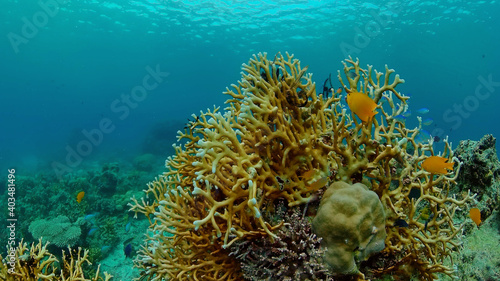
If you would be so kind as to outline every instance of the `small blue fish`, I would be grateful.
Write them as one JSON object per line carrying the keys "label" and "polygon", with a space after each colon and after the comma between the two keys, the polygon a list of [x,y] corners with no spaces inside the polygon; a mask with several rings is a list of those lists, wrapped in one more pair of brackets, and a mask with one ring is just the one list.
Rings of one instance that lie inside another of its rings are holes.
{"label": "small blue fish", "polygon": [[407,116],[406,118],[403,114],[401,114],[396,116],[393,118],[401,122],[407,121],[406,120]]}
{"label": "small blue fish", "polygon": [[408,110],[402,114],[404,117],[410,117],[411,116],[411,112],[412,111]]}
{"label": "small blue fish", "polygon": [[433,119],[431,118],[427,118],[423,120],[422,123],[422,124],[427,126],[432,124],[433,123]]}
{"label": "small blue fish", "polygon": [[92,236],[98,229],[97,227],[94,227],[90,229],[88,233],[88,236]]}
{"label": "small blue fish", "polygon": [[425,114],[429,112],[429,109],[427,108],[421,108],[416,111],[416,112],[420,114]]}
{"label": "small blue fish", "polygon": [[424,143],[428,142],[431,138],[431,137],[430,133],[426,130],[423,129],[419,131],[419,133],[415,139],[418,143]]}
{"label": "small blue fish", "polygon": [[102,246],[101,251],[103,253],[107,252],[111,247],[106,245],[107,246]]}
{"label": "small blue fish", "polygon": [[132,246],[130,243],[126,245],[124,249],[124,253],[126,257],[130,257],[132,252]]}
{"label": "small blue fish", "polygon": [[131,222],[130,222],[126,224],[125,228],[126,232],[129,232],[131,227]]}
{"label": "small blue fish", "polygon": [[94,218],[97,214],[98,213],[93,213],[95,214],[90,214],[85,216],[84,219],[86,220],[90,220]]}

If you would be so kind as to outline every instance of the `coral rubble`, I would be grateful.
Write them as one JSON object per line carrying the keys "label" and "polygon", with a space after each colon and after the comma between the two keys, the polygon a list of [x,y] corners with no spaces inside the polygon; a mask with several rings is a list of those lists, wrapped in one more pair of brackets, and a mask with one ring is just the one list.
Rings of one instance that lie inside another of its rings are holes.
{"label": "coral rubble", "polygon": [[[358,268],[368,277],[408,271],[414,272],[423,280],[434,280],[438,271],[452,276],[454,270],[442,263],[458,245],[457,235],[462,229],[451,220],[459,206],[464,205],[470,197],[457,198],[448,191],[455,181],[461,165],[448,143],[445,139],[445,150],[440,156],[456,163],[454,171],[449,174],[434,175],[422,169],[421,162],[434,153],[432,143],[421,143],[416,141],[420,128],[408,129],[398,116],[406,113],[408,97],[394,89],[404,81],[387,66],[384,73],[361,67],[358,60],[345,59],[343,73],[339,72],[339,80],[346,93],[358,95],[346,105],[342,95],[333,93],[329,98],[317,93],[311,77],[293,56],[277,54],[271,61],[265,53],[253,57],[248,64],[244,64],[241,80],[224,94],[230,95],[225,110],[217,108],[199,113],[178,136],[180,145],[175,146],[175,154],[166,161],[166,171],[150,184],[142,199],[133,198],[131,210],[145,215],[150,221],[150,230],[135,265],[143,270],[140,280],[239,280],[244,278],[241,263],[230,251],[242,243],[268,239],[271,244],[280,239],[280,229],[285,227],[284,219],[272,220],[269,214],[276,213],[277,201],[285,200],[290,210],[307,206],[314,209],[328,182],[363,183],[378,196],[385,211],[386,246],[377,265]],[[377,113],[358,108],[351,113],[350,107],[358,100],[366,100],[365,95],[376,105]],[[357,120],[360,113],[370,117]]]}

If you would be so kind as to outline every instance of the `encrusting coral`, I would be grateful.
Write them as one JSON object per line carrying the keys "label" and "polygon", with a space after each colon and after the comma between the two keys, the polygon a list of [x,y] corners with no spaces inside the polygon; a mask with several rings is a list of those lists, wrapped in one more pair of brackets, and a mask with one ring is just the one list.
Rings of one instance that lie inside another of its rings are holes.
{"label": "encrusting coral", "polygon": [[[431,143],[419,143],[415,141],[420,128],[408,129],[398,116],[404,114],[408,107],[406,103],[408,97],[395,90],[396,86],[404,82],[397,74],[390,82],[394,70],[387,68],[384,73],[361,68],[358,61],[347,59],[343,62],[346,84],[339,71],[339,79],[345,91],[350,95],[349,104],[356,107],[351,114],[341,95],[334,95],[329,98],[318,95],[311,77],[293,56],[279,54],[270,61],[265,53],[253,57],[248,64],[243,65],[242,79],[228,91],[227,107],[223,113],[217,108],[199,113],[177,137],[182,144],[174,147],[176,154],[166,160],[166,171],[149,185],[142,200],[133,199],[130,210],[147,216],[151,224],[149,234],[136,261],[136,266],[143,269],[141,280],[243,280],[241,269],[237,259],[229,255],[229,248],[237,241],[277,238],[277,232],[283,225],[283,221],[272,221],[267,214],[275,212],[276,200],[286,200],[288,208],[313,207],[329,182],[363,183],[379,197],[385,209],[386,246],[376,266],[360,270],[372,277],[411,269],[424,280],[433,280],[437,271],[452,275],[454,270],[441,264],[458,245],[456,236],[461,230],[452,221],[455,211],[469,199],[468,194],[461,201],[448,193],[450,185],[454,182],[461,164],[453,155],[450,145],[444,139],[445,151],[441,156],[459,164],[451,175],[442,174],[434,175],[422,169],[421,162],[434,153]],[[377,112],[367,112],[356,100],[361,100],[368,105],[375,103]]]}
{"label": "encrusting coral", "polygon": [[29,248],[25,242],[21,241],[15,251],[14,256],[8,256],[4,259],[0,254],[0,280],[13,281],[33,281],[37,280],[60,281],[108,281],[112,279],[112,275],[104,272],[104,278],[99,275],[99,266],[96,272],[95,277],[91,278],[85,276],[82,266],[86,263],[91,264],[88,259],[88,249],[81,252],[82,248],[74,249],[68,248],[68,256],[63,250],[63,254],[60,267],[57,258],[47,250],[48,243],[43,244],[41,238],[36,245],[33,242]]}
{"label": "encrusting coral", "polygon": [[81,229],[79,225],[75,223],[71,223],[67,217],[61,215],[49,220],[45,219],[41,219],[33,221],[29,226],[29,230],[35,239],[43,239],[44,242],[49,241],[53,244],[59,247],[73,246],[80,237],[81,233]]}

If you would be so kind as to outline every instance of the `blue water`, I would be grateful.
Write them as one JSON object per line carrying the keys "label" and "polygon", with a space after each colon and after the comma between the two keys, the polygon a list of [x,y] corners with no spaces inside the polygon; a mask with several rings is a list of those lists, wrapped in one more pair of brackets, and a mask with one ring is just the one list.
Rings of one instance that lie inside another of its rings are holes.
{"label": "blue water", "polygon": [[[178,1],[66,1],[44,0],[40,2],[3,0],[0,15],[2,40],[0,46],[0,168],[15,167],[19,169],[51,169],[55,162],[73,169],[84,163],[98,159],[127,158],[145,151],[145,141],[153,128],[164,128],[163,138],[174,141],[176,131],[182,128],[192,113],[222,105],[226,97],[220,93],[240,78],[241,63],[247,63],[252,54],[267,52],[271,58],[277,52],[294,54],[312,72],[319,89],[330,72],[334,78],[345,56],[359,57],[363,65],[370,64],[382,71],[386,63],[407,81],[397,89],[412,96],[410,105],[413,112],[422,107],[430,109],[423,118],[431,118],[435,121],[425,128],[434,135],[449,136],[455,147],[461,139],[478,140],[482,135],[490,133],[499,138],[498,109],[500,102],[500,38],[498,34],[500,7],[498,1]],[[80,147],[87,154],[81,159],[67,158],[68,151],[77,149],[78,144],[89,139],[84,132],[91,136],[92,146]],[[416,126],[416,112],[407,121],[408,126]],[[140,90],[148,76],[146,93]],[[132,92],[136,94],[136,100],[126,99]]]}

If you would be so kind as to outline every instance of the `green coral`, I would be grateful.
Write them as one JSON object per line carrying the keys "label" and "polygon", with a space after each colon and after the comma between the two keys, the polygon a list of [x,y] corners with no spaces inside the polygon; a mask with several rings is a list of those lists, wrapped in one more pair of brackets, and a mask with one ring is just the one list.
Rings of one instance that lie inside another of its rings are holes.
{"label": "green coral", "polygon": [[44,242],[47,241],[59,247],[72,246],[77,242],[81,234],[81,230],[80,226],[74,223],[71,223],[69,219],[65,216],[62,215],[52,219],[40,219],[32,222],[29,227],[29,231],[33,236],[36,239],[42,238]]}

